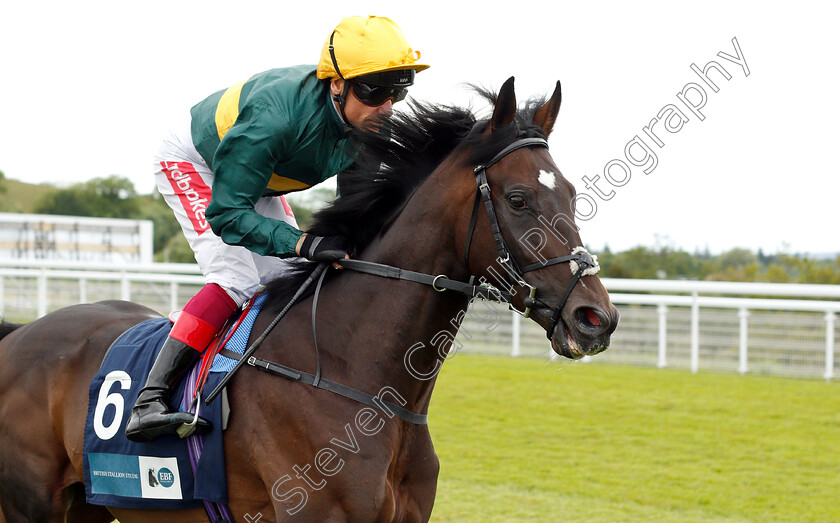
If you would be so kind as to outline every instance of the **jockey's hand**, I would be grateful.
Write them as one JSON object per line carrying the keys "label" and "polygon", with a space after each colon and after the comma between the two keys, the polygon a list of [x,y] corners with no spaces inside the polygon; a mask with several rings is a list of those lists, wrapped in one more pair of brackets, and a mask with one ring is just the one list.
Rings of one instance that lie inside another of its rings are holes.
{"label": "jockey's hand", "polygon": [[312,261],[325,262],[333,262],[340,259],[349,258],[348,251],[348,244],[346,239],[340,236],[316,236],[309,234],[305,234],[301,243],[299,254]]}

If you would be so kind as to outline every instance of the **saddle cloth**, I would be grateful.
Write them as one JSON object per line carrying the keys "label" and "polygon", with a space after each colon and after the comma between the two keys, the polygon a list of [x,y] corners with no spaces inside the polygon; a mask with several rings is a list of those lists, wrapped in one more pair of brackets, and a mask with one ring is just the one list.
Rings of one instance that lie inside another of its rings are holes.
{"label": "saddle cloth", "polygon": [[[144,321],[124,333],[109,349],[99,371],[91,381],[84,439],[84,472],[87,503],[126,508],[177,509],[199,507],[205,502],[227,504],[227,494],[222,435],[223,417],[221,396],[209,406],[200,405],[200,416],[211,422],[213,429],[203,436],[203,449],[197,463],[195,478],[192,473],[186,440],[174,435],[162,436],[151,442],[134,443],[125,437],[124,430],[131,410],[172,324],[166,317]],[[253,322],[263,300],[258,298],[234,333],[227,333],[230,338],[225,348],[240,354],[244,352]],[[209,391],[215,388],[235,361],[218,354],[213,362],[205,387]],[[183,410],[181,401],[188,380],[182,379],[173,389],[170,402],[172,408]]]}

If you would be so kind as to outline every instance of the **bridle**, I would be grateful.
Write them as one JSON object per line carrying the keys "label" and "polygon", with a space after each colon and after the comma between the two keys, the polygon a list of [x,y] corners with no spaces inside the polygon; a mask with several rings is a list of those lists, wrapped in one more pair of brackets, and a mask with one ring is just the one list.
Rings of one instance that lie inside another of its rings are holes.
{"label": "bridle", "polygon": [[[475,285],[476,277],[472,275],[467,283],[453,280],[444,275],[434,275],[407,270],[379,263],[355,259],[343,259],[336,262],[346,269],[382,277],[411,281],[431,286],[435,291],[442,292],[449,290],[469,296],[507,303],[512,310],[528,318],[533,307],[553,310],[546,337],[550,340],[561,318],[562,311],[573,289],[582,276],[596,274],[600,268],[595,258],[582,246],[574,248],[570,254],[534,263],[521,267],[512,256],[503,238],[491,196],[486,171],[510,153],[525,147],[548,147],[547,140],[540,138],[522,138],[505,147],[489,161],[474,168],[477,190],[466,238],[465,255],[466,266],[469,271],[469,252],[478,216],[479,202],[484,202],[498,254],[497,261],[508,275],[504,277],[508,289],[498,289],[484,282]],[[329,263],[321,263],[307,279],[266,329],[242,355],[221,349],[224,355],[239,360],[204,401],[208,405],[221,391],[234,374],[246,363],[269,373],[324,389],[386,412],[414,424],[425,424],[428,416],[407,410],[399,405],[383,401],[373,395],[322,378],[315,323],[318,296]],[[316,374],[311,374],[252,356],[268,334],[310,285],[317,280],[312,309],[313,335],[315,342]],[[524,274],[536,270],[569,261],[573,275],[559,304],[554,308],[536,298],[537,288],[524,281]],[[525,311],[520,311],[512,305],[518,286],[527,289],[529,295],[524,299]]]}
{"label": "bridle", "polygon": [[[571,254],[553,258],[521,267],[511,255],[503,237],[492,200],[486,170],[514,151],[528,147],[548,147],[547,141],[542,138],[522,138],[510,144],[483,165],[476,166],[474,170],[477,188],[475,201],[466,238],[465,263],[469,268],[469,253],[478,213],[479,200],[483,201],[490,224],[498,256],[497,261],[506,272],[506,279],[509,286],[508,292],[514,296],[517,285],[528,290],[528,296],[524,299],[525,311],[520,311],[510,304],[510,309],[528,318],[532,308],[547,308],[553,311],[547,330],[547,338],[551,339],[555,329],[561,318],[562,311],[573,289],[582,276],[596,274],[600,268],[595,257],[590,254],[584,247],[575,247]],[[559,304],[554,308],[535,298],[537,289],[523,280],[526,273],[565,262],[572,264],[572,277]],[[508,276],[514,281],[507,280]]]}
{"label": "bridle", "polygon": [[[533,308],[546,308],[553,311],[547,331],[547,336],[550,341],[557,325],[561,320],[562,311],[573,289],[582,276],[596,274],[600,268],[595,258],[583,246],[574,248],[570,254],[527,265],[523,268],[512,257],[503,237],[492,200],[486,171],[510,153],[519,149],[529,147],[549,147],[545,138],[520,138],[503,149],[487,162],[474,168],[476,179],[476,196],[466,236],[465,265],[469,269],[469,254],[477,220],[480,202],[484,203],[498,255],[497,261],[504,270],[507,289],[497,289],[483,282],[475,286],[475,275],[467,283],[449,279],[446,275],[432,275],[410,271],[382,264],[354,259],[339,260],[338,263],[347,269],[388,278],[407,280],[432,286],[437,291],[452,290],[470,296],[507,303],[512,310],[527,318]],[[573,276],[559,304],[554,308],[536,298],[537,288],[524,281],[525,273],[565,262],[571,263]],[[518,286],[527,289],[529,295],[524,299],[525,311],[520,311],[511,305]]]}

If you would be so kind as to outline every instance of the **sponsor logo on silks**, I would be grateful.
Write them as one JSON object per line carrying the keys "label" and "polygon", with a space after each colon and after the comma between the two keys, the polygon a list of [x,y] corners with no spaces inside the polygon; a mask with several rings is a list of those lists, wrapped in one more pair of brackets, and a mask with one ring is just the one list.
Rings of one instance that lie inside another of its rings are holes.
{"label": "sponsor logo on silks", "polygon": [[175,481],[174,479],[174,475],[168,468],[163,468],[158,471],[157,479],[160,485],[165,488],[169,488],[173,486]]}
{"label": "sponsor logo on silks", "polygon": [[183,207],[195,230],[199,235],[210,229],[205,213],[212,195],[212,190],[202,179],[195,169],[193,165],[187,162],[161,162],[162,169],[165,173],[175,193],[179,198]]}
{"label": "sponsor logo on silks", "polygon": [[95,494],[108,494],[126,497],[153,499],[183,499],[177,459],[173,457],[167,458],[101,453],[89,453],[88,458],[91,480],[91,492]]}

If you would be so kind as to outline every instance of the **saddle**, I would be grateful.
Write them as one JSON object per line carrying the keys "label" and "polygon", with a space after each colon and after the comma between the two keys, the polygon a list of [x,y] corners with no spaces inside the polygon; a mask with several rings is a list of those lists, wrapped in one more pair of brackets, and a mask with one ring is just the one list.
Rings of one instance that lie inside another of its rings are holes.
{"label": "saddle", "polygon": [[[203,389],[208,386],[215,387],[236,362],[237,355],[244,353],[251,329],[265,297],[260,294],[251,300],[205,351],[203,355],[173,388],[171,407],[201,416],[211,422],[213,429],[206,434],[182,439],[174,435],[166,435],[149,442],[132,442],[124,436],[125,423],[148,373],[172,326],[169,318],[159,318],[145,321],[124,332],[109,348],[97,373],[91,381],[84,439],[84,465],[86,501],[91,504],[125,508],[185,509],[211,504],[223,506],[227,501],[222,433],[227,424],[229,410],[226,393],[208,406],[201,399]],[[216,508],[217,514],[224,515],[223,508]]]}

